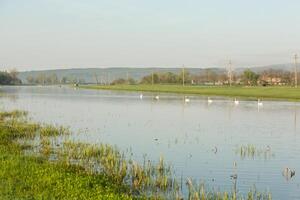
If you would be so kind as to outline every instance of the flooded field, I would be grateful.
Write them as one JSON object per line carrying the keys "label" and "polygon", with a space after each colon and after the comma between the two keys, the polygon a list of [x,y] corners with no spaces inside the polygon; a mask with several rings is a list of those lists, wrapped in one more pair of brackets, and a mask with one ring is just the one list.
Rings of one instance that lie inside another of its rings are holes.
{"label": "flooded field", "polygon": [[[232,98],[211,97],[189,96],[189,102],[185,101],[184,95],[142,93],[130,92],[102,91],[54,87],[3,87],[2,89],[6,94],[0,98],[0,108],[8,110],[15,109],[26,110],[34,121],[61,125],[69,127],[76,133],[72,137],[76,140],[94,143],[107,143],[115,145],[124,151],[132,152],[133,156],[142,162],[145,155],[151,160],[156,160],[161,156],[174,167],[176,175],[186,180],[187,177],[203,182],[213,188],[223,190],[231,190],[234,186],[235,179],[238,192],[244,193],[254,186],[261,191],[271,191],[273,199],[300,199],[300,153],[300,103],[280,101],[262,101],[260,106],[257,101],[250,101],[239,99],[238,103]],[[155,98],[159,94],[159,99]],[[291,175],[294,170],[295,174]]]}

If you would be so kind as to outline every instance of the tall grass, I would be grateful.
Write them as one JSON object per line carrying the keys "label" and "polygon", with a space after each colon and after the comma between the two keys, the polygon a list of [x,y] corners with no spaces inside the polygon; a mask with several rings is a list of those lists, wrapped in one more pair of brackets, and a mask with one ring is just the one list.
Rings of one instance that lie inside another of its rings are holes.
{"label": "tall grass", "polygon": [[258,147],[252,144],[248,144],[246,145],[242,145],[237,147],[235,151],[242,159],[248,158],[252,158],[252,159],[256,158],[260,158],[262,157],[265,159],[270,159],[274,157],[275,157],[275,155],[272,151],[270,146],[262,147]]}

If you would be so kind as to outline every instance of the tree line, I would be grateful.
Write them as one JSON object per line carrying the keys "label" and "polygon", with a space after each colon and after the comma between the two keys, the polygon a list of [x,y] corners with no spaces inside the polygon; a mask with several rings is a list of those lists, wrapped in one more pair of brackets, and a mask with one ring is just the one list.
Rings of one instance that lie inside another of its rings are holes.
{"label": "tree line", "polygon": [[72,83],[73,84],[78,83],[82,84],[85,83],[85,80],[76,78],[77,77],[68,77],[64,76],[61,78],[58,77],[57,74],[54,73],[50,74],[41,73],[36,76],[31,76],[31,75],[26,78],[28,84],[32,84],[32,85],[36,84],[41,85],[47,85],[64,84],[68,84]]}
{"label": "tree line", "polygon": [[18,77],[18,73],[17,71],[13,69],[14,70],[6,71],[0,71],[0,85],[18,85],[22,84],[22,82]]}
{"label": "tree line", "polygon": [[[118,78],[111,82],[112,85],[123,84],[176,84],[199,85],[227,85],[231,84],[236,85],[246,85],[250,86],[261,85],[265,86],[268,85],[293,85],[295,82],[294,76],[296,75],[292,72],[283,70],[275,70],[271,69],[267,70],[257,73],[249,69],[245,69],[242,73],[236,73],[232,72],[230,75],[228,72],[218,72],[214,70],[210,69],[204,69],[201,73],[197,74],[192,74],[187,70],[183,70],[179,73],[167,72],[163,73],[155,72],[147,75],[142,78],[138,81],[131,78],[126,79],[122,78]],[[300,77],[300,74],[297,76]]]}
{"label": "tree line", "polygon": [[[166,72],[154,72],[142,77],[139,81],[129,76],[126,78],[118,78],[111,81],[107,81],[106,84],[118,85],[119,84],[177,84],[196,85],[245,85],[251,86],[260,85],[293,85],[295,82],[294,76],[296,75],[292,72],[283,70],[275,70],[271,69],[263,71],[259,73],[253,71],[249,69],[245,69],[243,72],[237,73],[233,72],[230,74],[225,71],[217,71],[213,69],[205,69],[198,73],[191,73],[186,69],[179,72],[180,73]],[[86,80],[73,77],[63,77],[59,78],[55,73],[51,74],[40,73],[35,76],[29,76],[26,78],[28,84],[38,84],[42,85],[61,84],[84,84]],[[17,72],[12,72],[12,77],[17,77]],[[18,80],[14,82],[19,83]],[[300,77],[300,74],[297,76]],[[5,72],[9,74],[11,73]]]}

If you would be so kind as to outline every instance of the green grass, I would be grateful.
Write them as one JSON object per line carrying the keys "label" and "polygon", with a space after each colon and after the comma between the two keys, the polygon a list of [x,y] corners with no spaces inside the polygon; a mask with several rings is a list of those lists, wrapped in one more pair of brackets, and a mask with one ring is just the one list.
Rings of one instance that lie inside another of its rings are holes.
{"label": "green grass", "polygon": [[8,152],[7,149],[2,146],[0,150],[0,199],[122,199],[132,199],[127,195],[119,192],[120,186],[118,185],[114,185],[112,181],[107,177],[103,175],[89,175],[78,167],[66,166],[62,164],[54,164],[44,159],[31,156],[26,156],[13,152]]}
{"label": "green grass", "polygon": [[235,86],[231,87],[225,86],[190,86],[168,85],[83,85],[79,88],[91,89],[112,90],[139,91],[149,92],[164,93],[172,93],[200,95],[223,96],[251,98],[279,99],[281,99],[296,101],[300,101],[300,88],[273,86],[275,87],[267,87],[257,86],[253,87]]}
{"label": "green grass", "polygon": [[28,155],[24,154],[25,149],[31,148],[31,146],[21,144],[16,141],[19,139],[31,139],[39,132],[41,137],[56,136],[65,132],[62,128],[56,129],[50,126],[40,127],[42,126],[18,119],[26,113],[16,111],[14,112],[4,112],[0,113],[0,199],[89,199],[132,199],[129,193],[128,186],[117,183],[105,174],[89,174],[82,167],[74,165],[67,165],[63,162],[51,162],[44,156],[38,154]]}

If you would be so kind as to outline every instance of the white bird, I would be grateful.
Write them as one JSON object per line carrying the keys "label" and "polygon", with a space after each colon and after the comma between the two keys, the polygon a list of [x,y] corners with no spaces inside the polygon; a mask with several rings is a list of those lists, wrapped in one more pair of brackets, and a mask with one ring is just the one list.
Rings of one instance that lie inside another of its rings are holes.
{"label": "white bird", "polygon": [[143,99],[143,94],[140,94],[140,99]]}
{"label": "white bird", "polygon": [[295,177],[295,170],[293,170],[288,167],[284,168],[284,170],[282,172],[283,176],[288,180],[291,179],[294,175]]}
{"label": "white bird", "polygon": [[209,98],[211,97],[208,97],[208,99],[209,100],[207,100],[210,105],[213,101]]}
{"label": "white bird", "polygon": [[156,100],[159,100],[159,96],[157,94],[155,97]]}
{"label": "white bird", "polygon": [[185,101],[186,103],[190,102],[190,99],[187,97],[185,97]]}
{"label": "white bird", "polygon": [[235,105],[239,105],[239,101],[235,98],[234,103]]}
{"label": "white bird", "polygon": [[263,104],[260,99],[258,99],[257,104],[259,106],[263,106]]}

